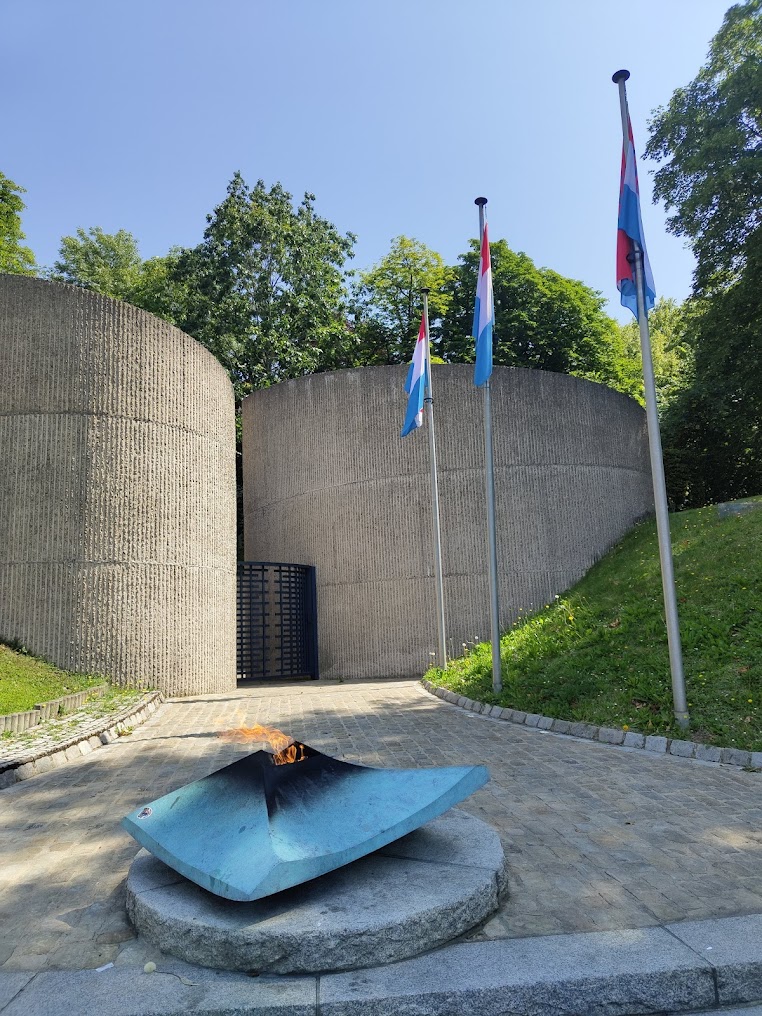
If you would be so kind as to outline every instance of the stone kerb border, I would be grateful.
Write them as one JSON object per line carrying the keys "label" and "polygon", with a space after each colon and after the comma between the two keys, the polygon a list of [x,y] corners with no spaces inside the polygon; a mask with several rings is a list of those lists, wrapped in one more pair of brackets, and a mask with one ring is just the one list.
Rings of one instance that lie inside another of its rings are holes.
{"label": "stone kerb border", "polygon": [[140,700],[115,714],[84,723],[76,735],[66,740],[48,746],[39,751],[4,762],[0,761],[0,791],[15,783],[52,770],[91,753],[95,749],[110,744],[130,728],[139,725],[149,718],[165,699],[160,691],[153,691],[142,696]]}
{"label": "stone kerb border", "polygon": [[21,732],[39,724],[43,720],[47,720],[71,709],[78,709],[90,696],[99,697],[103,696],[108,686],[105,684],[81,690],[78,692],[39,704],[35,704],[32,710],[0,715],[0,732],[6,731]]}
{"label": "stone kerb border", "polygon": [[732,765],[748,769],[762,770],[762,752],[752,752],[736,748],[718,747],[690,741],[637,733],[619,728],[600,727],[586,722],[572,722],[475,701],[433,684],[423,678],[421,684],[432,695],[466,710],[529,727],[612,745],[623,746],[661,754],[665,753],[684,758]]}

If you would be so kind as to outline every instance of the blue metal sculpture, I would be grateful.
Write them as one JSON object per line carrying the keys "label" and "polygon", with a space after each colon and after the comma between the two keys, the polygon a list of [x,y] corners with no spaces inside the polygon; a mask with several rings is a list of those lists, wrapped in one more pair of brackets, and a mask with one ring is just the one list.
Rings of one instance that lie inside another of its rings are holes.
{"label": "blue metal sculpture", "polygon": [[139,808],[123,819],[122,824],[139,843],[172,868],[214,894],[236,901],[256,900],[332,871],[389,843],[445,812],[487,782],[490,776],[485,766],[428,768],[409,770],[375,769],[338,760],[287,737],[288,748],[282,752],[257,751],[224,768]]}

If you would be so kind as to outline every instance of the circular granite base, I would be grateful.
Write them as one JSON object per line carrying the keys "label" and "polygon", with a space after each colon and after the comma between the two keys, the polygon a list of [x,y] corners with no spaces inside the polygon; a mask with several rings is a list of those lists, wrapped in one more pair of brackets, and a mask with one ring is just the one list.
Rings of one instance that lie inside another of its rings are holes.
{"label": "circular granite base", "polygon": [[452,811],[376,852],[317,879],[255,902],[241,903],[217,897],[176,873],[143,849],[132,863],[127,883],[127,911],[136,930],[163,951],[191,963],[219,969],[283,974],[314,973],[362,968],[404,959],[445,943],[475,926],[495,910],[506,885],[506,863],[499,838],[491,827],[459,810]]}

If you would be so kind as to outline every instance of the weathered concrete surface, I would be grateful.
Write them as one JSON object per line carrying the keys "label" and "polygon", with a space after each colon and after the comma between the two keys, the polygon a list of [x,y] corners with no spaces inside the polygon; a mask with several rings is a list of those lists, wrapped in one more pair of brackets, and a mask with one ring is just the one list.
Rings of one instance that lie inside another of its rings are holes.
{"label": "weathered concrete surface", "polygon": [[724,1003],[740,1003],[762,999],[762,913],[741,917],[675,924],[668,927],[668,931],[718,968],[718,991]]}
{"label": "weathered concrete surface", "polygon": [[[320,374],[291,381],[251,394],[243,403],[245,552],[247,559],[293,561],[317,566],[321,674],[327,677],[367,677],[419,675],[429,666],[436,643],[429,452],[425,428],[403,439],[398,436],[405,410],[404,367],[376,367]],[[523,611],[541,606],[573,583],[653,505],[644,411],[632,400],[601,385],[558,374],[497,367],[492,378],[501,623],[506,627]],[[482,412],[482,393],[472,385],[472,366],[438,365],[433,368],[441,510],[442,546],[448,638],[456,654],[463,643],[486,638],[489,632]]]}
{"label": "weathered concrete surface", "polygon": [[4,274],[0,278],[0,606],[0,631],[66,668],[105,674],[124,684],[153,686],[173,695],[218,691],[235,687],[235,444],[232,388],[222,367],[198,342],[144,311],[78,288]]}
{"label": "weathered concrete surface", "polygon": [[592,1016],[683,1011],[712,1005],[715,1001],[712,966],[661,929],[644,930],[454,945],[426,956],[367,971],[327,975],[319,981],[320,1016],[442,1016],[501,1016],[530,1013],[534,1016]]}
{"label": "weathered concrete surface", "polygon": [[[140,1016],[183,1016],[187,1013],[196,1016],[316,1016],[316,984],[313,978],[255,979],[242,974],[224,974],[175,962],[162,964],[161,970],[148,974],[141,969],[109,969],[99,973],[93,970],[38,974],[2,1012],[3,1016]],[[0,973],[0,999],[3,981]]]}
{"label": "weathered concrete surface", "polygon": [[253,903],[235,903],[216,897],[180,876],[144,850],[137,854],[127,881],[127,911],[136,930],[159,949],[188,962],[218,969],[288,974],[346,970],[402,960],[450,941],[488,917],[498,907],[498,887],[504,880],[505,859],[498,835],[487,824],[460,811],[454,810],[378,852],[324,876]]}

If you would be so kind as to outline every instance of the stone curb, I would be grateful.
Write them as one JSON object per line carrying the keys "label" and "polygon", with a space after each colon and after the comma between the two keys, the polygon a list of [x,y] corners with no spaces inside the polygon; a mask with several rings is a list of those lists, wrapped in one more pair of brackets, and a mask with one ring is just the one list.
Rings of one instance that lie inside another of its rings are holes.
{"label": "stone curb", "polygon": [[[617,1016],[642,1013],[723,1013],[762,1000],[762,915],[629,930],[451,944],[419,957],[385,966],[320,976],[270,977],[222,972],[173,961],[159,963],[156,972],[146,974],[140,967],[116,966],[101,970],[0,973],[0,1012],[5,1016],[64,1016],[85,1011],[120,1016],[193,1014],[197,1016],[418,1016],[558,1016],[559,1012]],[[752,1016],[760,1008],[742,1010]]]}
{"label": "stone curb", "polygon": [[63,710],[78,709],[89,696],[102,697],[108,686],[104,684],[79,691],[63,697],[34,705],[33,709],[21,712],[0,715],[0,733],[4,731],[22,732],[37,725],[42,721],[58,715]]}
{"label": "stone curb", "polygon": [[0,790],[37,775],[48,772],[114,741],[129,727],[139,725],[149,718],[164,700],[161,692],[155,691],[144,694],[140,700],[116,713],[86,724],[87,730],[35,752],[4,762],[0,761]]}
{"label": "stone curb", "polygon": [[552,732],[614,745],[620,745],[659,754],[669,754],[684,758],[727,764],[747,769],[762,770],[762,752],[753,752],[735,748],[717,747],[695,742],[652,735],[645,735],[621,729],[602,727],[587,723],[567,721],[484,703],[472,700],[422,679],[421,684],[427,692],[460,708],[497,719]]}

